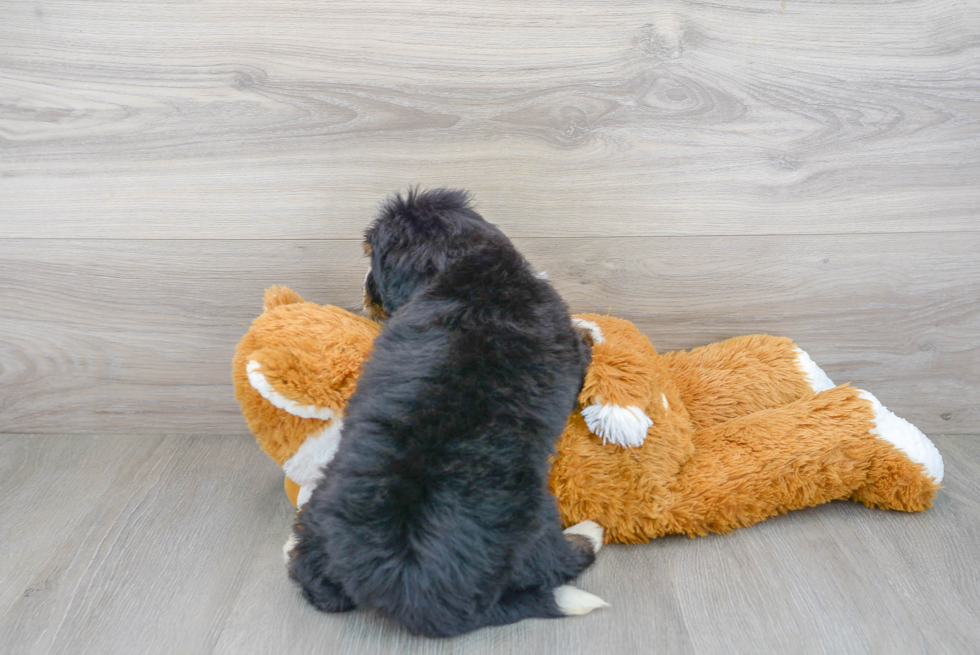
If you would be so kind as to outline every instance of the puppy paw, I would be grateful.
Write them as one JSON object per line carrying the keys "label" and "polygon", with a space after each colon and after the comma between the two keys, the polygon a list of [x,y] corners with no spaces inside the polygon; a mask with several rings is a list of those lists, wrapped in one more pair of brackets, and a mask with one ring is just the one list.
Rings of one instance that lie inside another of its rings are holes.
{"label": "puppy paw", "polygon": [[598,553],[603,544],[604,528],[592,520],[585,520],[568,528],[563,531],[565,535],[580,535],[586,537],[591,543],[593,547],[593,553]]}
{"label": "puppy paw", "polygon": [[604,600],[592,594],[569,585],[564,585],[554,589],[554,598],[559,610],[564,616],[574,616],[585,615],[596,609],[610,606]]}
{"label": "puppy paw", "polygon": [[298,543],[297,537],[292,532],[282,548],[284,562],[288,568],[292,555],[292,553]]}

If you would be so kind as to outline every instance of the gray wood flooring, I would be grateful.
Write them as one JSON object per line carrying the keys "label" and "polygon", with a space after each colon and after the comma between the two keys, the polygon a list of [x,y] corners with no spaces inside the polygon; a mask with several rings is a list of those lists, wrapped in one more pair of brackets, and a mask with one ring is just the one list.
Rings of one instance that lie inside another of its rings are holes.
{"label": "gray wood flooring", "polygon": [[374,614],[322,615],[306,605],[285,575],[280,552],[293,513],[281,489],[281,474],[248,437],[4,435],[0,437],[0,652],[14,654],[326,653],[334,655],[377,653],[604,653],[976,653],[980,629],[980,439],[968,436],[935,438],[948,467],[946,482],[930,512],[915,515],[876,511],[843,502],[797,512],[724,536],[661,539],[643,546],[608,546],[577,584],[609,600],[613,607],[579,619],[533,620],[440,642],[411,637]]}
{"label": "gray wood flooring", "polygon": [[262,288],[284,282],[317,301],[356,307],[364,266],[356,240],[382,196],[412,183],[469,187],[486,217],[500,225],[556,283],[575,311],[603,311],[635,320],[661,348],[689,347],[753,331],[790,335],[838,380],[870,389],[899,414],[932,433],[980,434],[980,4],[967,0],[711,0],[556,2],[552,0],[330,0],[105,1],[0,0],[0,432],[240,435],[245,429],[230,392],[229,363],[234,344],[259,308]]}

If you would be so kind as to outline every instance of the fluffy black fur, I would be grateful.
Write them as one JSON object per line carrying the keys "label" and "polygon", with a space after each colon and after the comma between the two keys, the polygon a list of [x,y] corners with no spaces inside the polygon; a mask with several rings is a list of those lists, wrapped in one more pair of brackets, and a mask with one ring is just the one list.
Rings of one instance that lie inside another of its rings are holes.
{"label": "fluffy black fur", "polygon": [[413,633],[442,637],[532,617],[561,617],[552,590],[576,576],[594,560],[593,548],[585,537],[564,537],[555,502],[547,487],[548,459],[581,387],[590,352],[571,325],[566,306],[547,281],[539,279],[504,234],[473,211],[464,192],[436,190],[391,197],[365,235],[373,267],[366,281],[366,304],[374,304],[388,316],[347,410],[340,448],[295,524],[297,544],[291,554],[290,573],[308,601],[321,610],[335,613],[359,607],[380,609]]}

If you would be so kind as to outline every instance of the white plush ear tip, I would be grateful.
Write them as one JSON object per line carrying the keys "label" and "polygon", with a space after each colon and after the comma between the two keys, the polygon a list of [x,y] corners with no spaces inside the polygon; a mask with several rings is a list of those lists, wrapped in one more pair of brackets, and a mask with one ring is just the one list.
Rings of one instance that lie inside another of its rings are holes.
{"label": "white plush ear tip", "polygon": [[861,389],[859,395],[873,405],[875,416],[875,426],[870,432],[877,437],[886,440],[909,457],[914,462],[922,464],[937,484],[941,483],[944,476],[944,463],[941,455],[931,440],[914,425],[885,408],[874,395]]}
{"label": "white plush ear tip", "polygon": [[596,609],[610,606],[604,600],[594,595],[570,585],[564,585],[554,589],[554,597],[559,610],[566,616],[578,616],[587,614]]}
{"label": "white plush ear tip", "polygon": [[603,443],[609,442],[624,447],[635,447],[643,444],[649,429],[654,423],[638,406],[626,406],[594,404],[582,409],[581,413],[590,431],[594,434],[603,439]]}

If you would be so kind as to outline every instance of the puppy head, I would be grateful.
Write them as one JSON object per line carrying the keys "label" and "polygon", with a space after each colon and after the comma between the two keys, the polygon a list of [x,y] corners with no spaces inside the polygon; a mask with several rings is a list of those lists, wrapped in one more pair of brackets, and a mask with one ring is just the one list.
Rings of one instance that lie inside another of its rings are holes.
{"label": "puppy head", "polygon": [[377,216],[365,232],[365,251],[371,260],[371,267],[365,279],[364,305],[369,315],[377,320],[386,317],[403,305],[420,289],[446,268],[447,264],[487,238],[505,238],[495,227],[488,223],[470,207],[469,195],[465,191],[441,189],[422,191],[414,188],[405,196],[394,194],[383,203]]}

